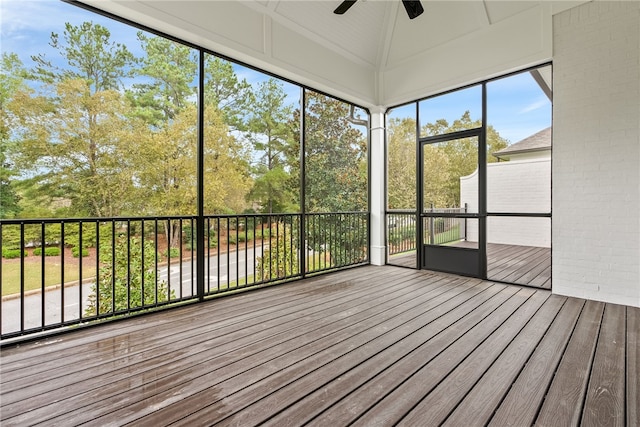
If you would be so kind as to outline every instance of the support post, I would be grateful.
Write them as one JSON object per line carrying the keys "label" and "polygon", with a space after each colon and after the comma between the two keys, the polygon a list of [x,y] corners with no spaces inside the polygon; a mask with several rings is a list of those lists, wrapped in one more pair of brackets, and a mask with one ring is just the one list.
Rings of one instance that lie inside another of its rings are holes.
{"label": "support post", "polygon": [[386,262],[386,184],[385,139],[385,116],[383,107],[371,108],[370,147],[370,208],[371,212],[370,223],[370,262],[374,265],[384,265]]}
{"label": "support post", "polygon": [[205,61],[205,55],[203,50],[199,51],[199,92],[198,96],[197,153],[197,205],[196,228],[196,282],[197,294],[199,301],[204,301],[205,261],[205,231],[204,208],[204,125],[205,93],[204,89]]}

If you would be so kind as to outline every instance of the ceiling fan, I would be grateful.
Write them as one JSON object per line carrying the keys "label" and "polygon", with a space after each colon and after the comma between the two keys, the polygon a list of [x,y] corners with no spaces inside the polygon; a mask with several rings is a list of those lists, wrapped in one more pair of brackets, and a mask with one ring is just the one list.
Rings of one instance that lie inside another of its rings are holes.
{"label": "ceiling fan", "polygon": [[[402,2],[410,19],[414,19],[420,15],[424,12],[424,10],[419,0],[402,0]],[[344,0],[334,11],[335,14],[343,14],[356,3],[357,0]]]}

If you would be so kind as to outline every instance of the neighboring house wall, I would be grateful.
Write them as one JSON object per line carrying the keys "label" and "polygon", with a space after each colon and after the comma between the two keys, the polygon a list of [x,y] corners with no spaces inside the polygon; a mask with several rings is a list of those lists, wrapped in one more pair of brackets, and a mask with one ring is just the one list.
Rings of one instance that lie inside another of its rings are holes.
{"label": "neighboring house wall", "polygon": [[[547,152],[537,154],[538,159],[518,160],[487,164],[487,200],[488,212],[531,213],[548,213],[551,208],[551,160]],[[551,247],[551,221],[547,218],[505,217],[490,217],[487,224],[487,242],[492,243],[511,244],[528,246]],[[461,179],[461,204],[467,203],[470,212],[478,212],[478,179],[477,172]],[[467,228],[467,240],[478,241],[477,221],[469,221]],[[536,157],[531,152],[526,157]]]}
{"label": "neighboring house wall", "polygon": [[555,15],[554,28],[553,189],[553,245],[552,264],[554,293],[640,307],[640,23],[640,2],[594,1]]}

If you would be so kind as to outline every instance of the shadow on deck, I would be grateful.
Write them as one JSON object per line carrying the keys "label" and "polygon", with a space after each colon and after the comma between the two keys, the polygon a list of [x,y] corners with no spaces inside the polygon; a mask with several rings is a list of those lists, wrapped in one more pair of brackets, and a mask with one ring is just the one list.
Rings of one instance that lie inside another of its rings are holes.
{"label": "shadow on deck", "polygon": [[173,423],[180,425],[329,425],[486,425],[639,425],[638,397],[640,309],[552,295],[549,291],[498,284],[451,275],[393,267],[366,266],[73,332],[2,350],[1,418],[3,426],[42,423],[49,425],[119,425],[129,423],[158,426]]}

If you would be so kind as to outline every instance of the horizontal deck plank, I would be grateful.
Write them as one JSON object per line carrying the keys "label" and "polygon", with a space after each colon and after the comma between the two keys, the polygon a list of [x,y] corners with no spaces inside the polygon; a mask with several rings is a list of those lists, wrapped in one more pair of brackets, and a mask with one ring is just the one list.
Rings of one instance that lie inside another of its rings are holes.
{"label": "horizontal deck plank", "polygon": [[625,326],[625,322],[618,321],[625,318],[625,307],[611,304],[606,304],[590,377],[582,420],[583,425],[605,425],[614,427],[626,425],[625,420],[625,370],[620,368],[625,366]]}
{"label": "horizontal deck plank", "polygon": [[[569,299],[555,316],[552,310],[547,317],[534,318],[514,339],[475,385],[464,399],[447,419],[444,425],[448,426],[471,425],[486,425],[498,407],[505,408],[506,404],[503,400],[506,394],[511,388],[534,352],[548,343],[562,343],[561,337],[547,333],[554,330],[565,329],[576,320],[583,303]],[[544,390],[545,385],[541,378],[537,378],[538,388]],[[524,399],[518,399],[517,401],[531,402],[531,395]],[[529,425],[532,420],[525,422],[518,425]],[[494,390],[490,395],[485,390]],[[528,392],[533,391],[528,387]]]}
{"label": "horizontal deck plank", "polygon": [[0,370],[0,421],[3,426],[42,425],[255,425],[281,426],[372,425],[574,425],[638,423],[639,309],[552,295],[549,291],[446,274],[388,266],[365,266],[253,291],[75,331],[20,346],[2,348]]}
{"label": "horizontal deck plank", "polygon": [[560,363],[536,421],[536,425],[545,426],[555,426],[559,421],[566,425],[579,425],[583,408],[582,404],[585,395],[590,372],[605,304],[588,301],[582,313]]}
{"label": "horizontal deck plank", "polygon": [[[484,342],[479,346],[446,378],[427,396],[418,403],[401,421],[398,425],[403,426],[409,426],[421,423],[428,425],[438,425],[443,422],[462,400],[471,388],[483,374],[521,333],[528,339],[535,337],[539,330],[537,322],[544,323],[553,319],[564,302],[562,298],[550,298],[546,295],[537,293],[532,296],[532,304],[525,310],[518,312],[504,324]],[[441,399],[442,395],[447,395],[447,399]]]}
{"label": "horizontal deck plank", "polygon": [[583,308],[585,301],[571,298],[563,308],[565,316],[558,317],[551,326],[548,332],[511,387],[490,421],[491,426],[525,426],[533,424],[539,409],[553,377],[556,368],[560,361]]}
{"label": "horizontal deck plank", "polygon": [[627,344],[626,355],[626,359],[627,363],[626,367],[627,377],[626,376],[627,390],[626,402],[627,408],[627,413],[626,417],[628,425],[635,426],[640,425],[640,388],[639,384],[640,372],[640,308],[627,307],[627,335],[626,340]]}

